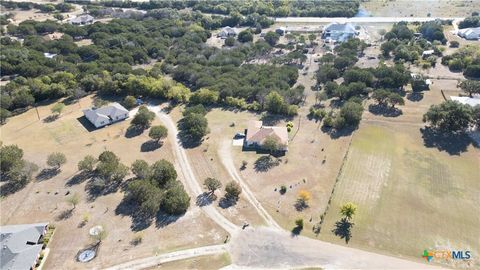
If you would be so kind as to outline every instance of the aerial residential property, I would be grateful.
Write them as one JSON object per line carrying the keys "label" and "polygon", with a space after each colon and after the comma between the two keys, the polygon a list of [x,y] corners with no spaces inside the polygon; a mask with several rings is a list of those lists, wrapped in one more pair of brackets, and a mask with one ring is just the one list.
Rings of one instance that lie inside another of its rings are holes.
{"label": "aerial residential property", "polygon": [[235,269],[351,269],[374,270],[480,269],[480,39],[480,0],[253,0],[150,1],[0,0],[0,270],[127,269],[196,269],[200,270]]}

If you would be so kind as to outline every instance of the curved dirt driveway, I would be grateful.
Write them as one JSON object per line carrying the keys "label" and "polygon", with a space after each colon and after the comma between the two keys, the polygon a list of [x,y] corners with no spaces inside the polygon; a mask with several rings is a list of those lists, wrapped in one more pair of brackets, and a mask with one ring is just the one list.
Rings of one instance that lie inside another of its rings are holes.
{"label": "curved dirt driveway", "polygon": [[265,221],[268,226],[281,230],[282,229],[278,224],[262,206],[256,198],[246,182],[245,182],[237,172],[232,158],[231,151],[231,142],[227,140],[223,140],[218,151],[220,159],[230,175],[237,183],[239,183],[246,198],[255,209],[258,213]]}
{"label": "curved dirt driveway", "polygon": [[[148,106],[149,109],[155,113],[158,118],[162,121],[169,130],[168,135],[170,138],[173,145],[174,153],[177,163],[181,169],[182,174],[188,189],[190,189],[191,193],[196,197],[203,193],[203,191],[197,179],[189,162],[187,155],[178,138],[178,131],[174,122],[168,115],[162,112],[158,106]],[[202,206],[201,208],[208,216],[212,220],[233,236],[236,233],[241,229],[227,219],[212,205]]]}

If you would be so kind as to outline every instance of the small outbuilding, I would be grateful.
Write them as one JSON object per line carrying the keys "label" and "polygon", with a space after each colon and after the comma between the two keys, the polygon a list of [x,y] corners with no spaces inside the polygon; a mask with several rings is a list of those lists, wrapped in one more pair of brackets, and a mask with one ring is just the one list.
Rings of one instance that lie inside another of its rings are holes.
{"label": "small outbuilding", "polygon": [[84,14],[71,19],[70,20],[69,22],[74,25],[87,25],[93,23],[94,17],[90,15],[86,14]]}
{"label": "small outbuilding", "polygon": [[86,109],[83,112],[86,118],[97,128],[98,128],[126,119],[129,115],[129,111],[118,103],[112,103],[107,106],[95,109],[95,108]]}
{"label": "small outbuilding", "polygon": [[433,50],[426,50],[422,52],[422,58],[426,58],[434,54],[435,51]]}
{"label": "small outbuilding", "polygon": [[249,121],[245,136],[245,141],[244,146],[251,148],[259,148],[261,149],[264,143],[267,138],[272,137],[277,141],[280,146],[280,150],[285,152],[288,151],[288,132],[286,127],[264,126],[262,121]]}
{"label": "small outbuilding", "polygon": [[57,55],[57,54],[45,52],[44,55],[45,58],[52,59],[56,57]]}

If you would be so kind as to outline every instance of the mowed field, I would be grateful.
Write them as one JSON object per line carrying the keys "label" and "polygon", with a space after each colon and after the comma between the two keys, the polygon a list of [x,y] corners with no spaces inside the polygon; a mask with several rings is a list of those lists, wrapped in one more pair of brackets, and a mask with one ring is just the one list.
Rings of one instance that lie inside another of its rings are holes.
{"label": "mowed field", "polygon": [[411,16],[416,17],[427,17],[429,13],[433,17],[459,17],[470,16],[472,12],[480,9],[480,2],[475,0],[412,0],[414,1],[406,0],[369,0],[361,2],[361,6],[364,8],[373,16],[396,17],[394,16],[405,17]]}
{"label": "mowed field", "polygon": [[[1,225],[31,223],[48,221],[56,226],[56,231],[49,245],[50,251],[45,265],[46,269],[59,269],[102,268],[131,260],[180,249],[223,243],[227,233],[213,223],[195,204],[195,198],[191,197],[191,206],[185,215],[177,218],[161,217],[144,226],[135,226],[129,213],[135,209],[121,203],[124,197],[123,189],[132,176],[127,176],[121,186],[105,195],[90,196],[87,185],[89,181],[75,178],[77,174],[77,164],[87,153],[97,157],[103,150],[110,150],[120,157],[121,161],[128,166],[136,159],[143,159],[150,163],[163,159],[167,159],[176,165],[179,180],[183,181],[181,172],[176,164],[171,144],[168,138],[161,147],[153,150],[145,147],[150,139],[147,130],[140,134],[126,135],[130,119],[96,130],[90,130],[81,122],[83,114],[81,110],[91,106],[91,97],[87,97],[67,107],[61,117],[53,122],[43,122],[51,114],[50,109],[53,104],[38,107],[39,121],[35,108],[11,118],[1,128],[1,140],[4,145],[16,144],[24,150],[24,158],[37,164],[41,170],[46,167],[46,157],[53,151],[65,153],[68,162],[61,168],[61,172],[55,176],[35,179],[23,189],[1,199],[0,219]],[[100,246],[98,257],[88,264],[77,263],[75,257],[78,252],[93,242],[89,237],[88,232],[90,228],[97,225],[103,225],[109,234]],[[65,200],[67,192],[79,194],[81,199],[70,217],[64,215],[71,207]],[[138,231],[143,235],[143,242],[137,246],[130,244]],[[87,225],[81,226],[83,215],[88,215],[89,219]],[[161,124],[157,118],[152,125]]]}
{"label": "mowed field", "polygon": [[388,118],[365,112],[359,130],[355,132],[349,151],[333,195],[331,204],[321,231],[321,239],[338,243],[346,243],[333,233],[335,222],[340,220],[339,207],[346,202],[352,202],[358,205],[349,246],[383,252],[416,260],[422,260],[421,255],[424,249],[449,250],[471,250],[474,259],[468,262],[448,263],[454,267],[479,267],[480,220],[478,203],[480,191],[480,149],[468,141],[459,142],[450,145],[444,141],[438,141],[444,147],[430,146],[431,138],[424,141],[423,136],[421,117],[430,104],[436,104],[442,101],[440,89],[448,86],[451,81],[435,80],[431,91],[427,92],[422,100],[415,102],[407,100],[401,116],[394,118]]}

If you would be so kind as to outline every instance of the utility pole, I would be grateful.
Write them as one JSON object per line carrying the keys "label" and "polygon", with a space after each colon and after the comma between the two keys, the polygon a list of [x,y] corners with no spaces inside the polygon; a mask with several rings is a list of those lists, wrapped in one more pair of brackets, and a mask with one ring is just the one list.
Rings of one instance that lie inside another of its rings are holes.
{"label": "utility pole", "polygon": [[40,119],[40,117],[37,106],[35,106],[36,111],[38,119],[39,121]]}

